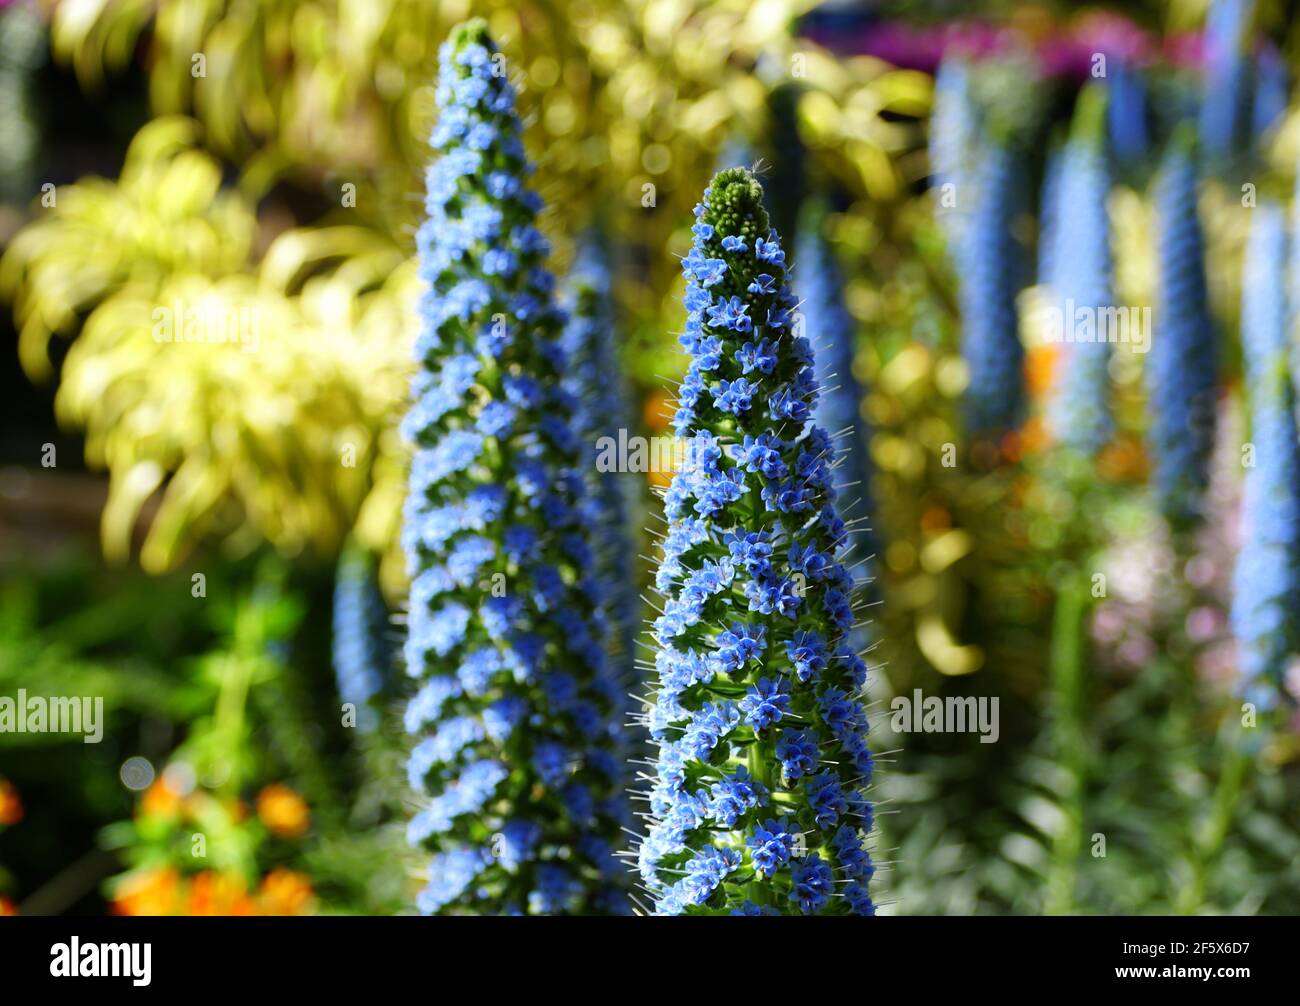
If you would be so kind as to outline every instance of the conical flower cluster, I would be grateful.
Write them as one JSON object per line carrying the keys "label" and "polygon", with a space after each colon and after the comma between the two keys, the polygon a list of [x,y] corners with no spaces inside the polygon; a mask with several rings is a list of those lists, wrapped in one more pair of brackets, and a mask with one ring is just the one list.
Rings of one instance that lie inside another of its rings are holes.
{"label": "conical flower cluster", "polygon": [[687,323],[682,340],[691,358],[673,425],[687,442],[686,458],[666,494],[667,533],[656,578],[664,609],[654,625],[658,687],[649,720],[658,751],[649,803],[649,829],[638,851],[640,875],[657,914],[871,914],[868,886],[873,869],[864,842],[872,827],[872,808],[864,793],[873,773],[862,694],[867,668],[844,642],[854,622],[852,577],[836,559],[849,535],[834,506],[832,438],[811,420],[818,395],[811,344],[794,330],[796,303],[788,284],[785,254],[763,207],[761,186],[747,170],[730,168],[717,174],[696,211],[693,248],[685,259]]}
{"label": "conical flower cluster", "polygon": [[796,250],[799,267],[794,286],[805,331],[815,350],[815,376],[821,391],[813,419],[836,440],[836,484],[840,515],[855,528],[853,562],[865,562],[877,553],[876,537],[868,527],[860,527],[875,510],[871,501],[869,452],[870,430],[862,415],[863,389],[854,373],[857,324],[846,306],[840,268],[824,235],[825,207],[811,204],[804,208]]}
{"label": "conical flower cluster", "polygon": [[1024,349],[1020,338],[1016,302],[1018,270],[1012,228],[1017,195],[1023,182],[1018,155],[1011,145],[987,138],[980,143],[972,186],[974,207],[970,220],[963,225],[958,243],[957,267],[962,325],[961,347],[968,371],[968,383],[963,400],[967,431],[973,437],[997,438],[1019,424],[1022,409]]}
{"label": "conical flower cluster", "polygon": [[411,843],[433,851],[427,885],[417,900],[421,911],[548,914],[616,910],[621,902],[613,843],[623,819],[624,766],[615,753],[622,699],[607,673],[598,585],[582,519],[584,454],[573,426],[573,401],[564,389],[563,314],[554,306],[553,278],[542,265],[548,246],[535,225],[540,201],[524,187],[528,172],[512,86],[482,22],[469,22],[444,43],[436,98],[440,116],[430,142],[438,154],[427,175],[427,219],[418,232],[421,276],[431,287],[422,302],[413,406],[402,427],[415,447],[403,530],[412,584],[405,665],[420,687],[406,710],[406,726],[418,739],[409,758],[409,780],[424,799],[408,830]]}
{"label": "conical flower cluster", "polygon": [[575,401],[574,426],[583,444],[589,493],[585,518],[604,594],[605,612],[612,639],[613,672],[619,686],[629,692],[634,684],[634,654],[640,618],[639,592],[630,566],[638,548],[631,523],[632,501],[627,475],[614,471],[602,471],[598,455],[603,438],[618,439],[619,429],[630,430],[631,418],[618,357],[610,274],[604,250],[594,238],[583,243],[567,283],[569,306],[563,345],[569,360],[565,385]]}
{"label": "conical flower cluster", "polygon": [[1246,464],[1242,506],[1242,544],[1234,573],[1233,628],[1239,646],[1240,692],[1261,709],[1275,705],[1287,663],[1300,647],[1300,451],[1295,413],[1295,396],[1290,377],[1285,286],[1286,236],[1283,211],[1273,200],[1263,199],[1252,212],[1252,223],[1243,268],[1242,343],[1249,404],[1251,454],[1242,455]]}
{"label": "conical flower cluster", "polygon": [[354,546],[347,546],[340,557],[336,573],[333,614],[332,659],[340,698],[355,708],[355,726],[366,733],[377,725],[378,715],[372,703],[383,690],[388,680],[391,655],[387,640],[388,612],[376,581],[372,560],[364,550]]}
{"label": "conical flower cluster", "polygon": [[1116,334],[1107,330],[1107,319],[1113,315],[1112,264],[1107,203],[1110,187],[1101,117],[1104,107],[1097,92],[1084,92],[1072,133],[1062,152],[1059,173],[1054,185],[1057,204],[1052,223],[1051,275],[1047,277],[1053,321],[1049,338],[1059,342],[1060,360],[1047,418],[1054,441],[1089,455],[1102,447],[1112,434],[1109,400],[1110,339]]}
{"label": "conical flower cluster", "polygon": [[1177,524],[1198,516],[1202,495],[1208,483],[1208,467],[1213,447],[1216,406],[1217,364],[1214,329],[1208,308],[1202,232],[1198,216],[1196,166],[1188,143],[1175,141],[1165,158],[1156,188],[1157,245],[1159,285],[1157,319],[1145,370],[1152,410],[1150,440],[1156,495],[1163,512]]}

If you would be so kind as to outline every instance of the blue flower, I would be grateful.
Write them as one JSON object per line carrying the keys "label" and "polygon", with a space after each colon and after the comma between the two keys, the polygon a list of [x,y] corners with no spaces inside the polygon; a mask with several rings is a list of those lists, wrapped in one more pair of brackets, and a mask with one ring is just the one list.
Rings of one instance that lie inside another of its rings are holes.
{"label": "blue flower", "polygon": [[761,625],[751,625],[743,623],[733,623],[732,628],[717,636],[718,660],[726,673],[732,673],[741,669],[750,660],[760,658],[765,648],[766,627]]}
{"label": "blue flower", "polygon": [[1172,143],[1164,162],[1156,190],[1157,242],[1159,288],[1158,326],[1151,338],[1145,373],[1151,401],[1150,452],[1155,468],[1153,480],[1161,509],[1174,522],[1192,521],[1199,515],[1213,446],[1217,390],[1215,331],[1208,305],[1202,232],[1198,218],[1196,169],[1185,133]]}
{"label": "blue flower", "polygon": [[387,640],[387,610],[375,580],[372,564],[365,553],[358,548],[349,545],[340,556],[336,577],[333,616],[332,656],[339,694],[344,702],[353,705],[355,712],[355,726],[364,732],[374,730],[379,718],[372,702],[384,690],[392,657]]}
{"label": "blue flower", "polygon": [[[979,128],[979,115],[972,96],[969,67],[963,59],[945,57],[935,74],[933,107],[930,124],[928,149],[934,188],[941,190],[949,186],[948,192],[954,194],[968,191]],[[952,204],[941,201],[938,205],[940,222],[944,225],[951,245],[960,245],[963,216]]]}
{"label": "blue flower", "polygon": [[863,847],[857,829],[845,824],[836,832],[831,844],[837,863],[845,875],[858,879],[869,878],[873,870],[869,856]]}
{"label": "blue flower", "polygon": [[843,899],[849,907],[849,914],[860,916],[875,916],[875,907],[866,884],[858,882],[852,882],[844,887],[841,893]]}
{"label": "blue flower", "polygon": [[795,862],[792,868],[793,887],[789,898],[797,903],[801,912],[805,914],[814,914],[827,904],[833,892],[834,877],[831,868],[821,860],[819,854],[813,853],[803,859]]}
{"label": "blue flower", "polygon": [[808,684],[818,678],[827,665],[827,657],[824,641],[818,632],[807,630],[796,630],[791,640],[786,642],[786,653],[792,665],[794,675],[801,684]]}
{"label": "blue flower", "polygon": [[1110,228],[1107,207],[1110,183],[1100,126],[1088,118],[1094,112],[1096,95],[1086,91],[1080,99],[1075,126],[1063,152],[1056,187],[1057,207],[1054,216],[1055,249],[1050,253],[1054,272],[1048,278],[1052,308],[1061,331],[1048,334],[1061,342],[1059,373],[1049,402],[1048,422],[1054,440],[1071,449],[1089,456],[1104,446],[1113,431],[1109,402],[1109,340],[1120,333],[1106,331],[1103,323],[1114,303],[1111,278]]}
{"label": "blue flower", "polygon": [[788,820],[783,817],[780,821],[768,820],[754,828],[746,843],[750,851],[751,862],[756,872],[762,877],[770,877],[791,861],[797,836],[791,832]]}
{"label": "blue flower", "polygon": [[825,830],[833,829],[848,808],[848,803],[843,792],[841,780],[838,775],[830,770],[824,770],[805,781],[804,791],[818,827]]}
{"label": "blue flower", "polygon": [[1249,52],[1254,0],[1215,0],[1210,5],[1205,24],[1204,89],[1199,115],[1199,136],[1208,157],[1217,167],[1223,167],[1241,151],[1250,148],[1250,73]]}
{"label": "blue flower", "polygon": [[[849,914],[857,903],[830,896],[836,884],[866,886],[870,861],[865,850],[871,809],[862,792],[871,779],[865,713],[854,707],[865,669],[845,637],[855,586],[839,555],[849,536],[835,509],[833,440],[811,418],[820,392],[809,338],[790,332],[795,301],[786,276],[784,253],[763,209],[761,187],[745,169],[725,169],[715,177],[696,212],[693,247],[682,263],[688,281],[685,347],[691,356],[673,423],[678,434],[697,445],[675,474],[663,500],[668,523],[655,582],[664,597],[652,633],[656,643],[654,701],[645,718],[658,752],[648,794],[649,829],[637,849],[638,872],[658,914]],[[857,821],[858,856],[839,832]]]}
{"label": "blue flower", "polygon": [[776,753],[784,779],[792,783],[815,771],[819,760],[819,754],[815,736],[808,731],[785,729],[776,743]]}
{"label": "blue flower", "polygon": [[767,803],[767,789],[752,779],[747,768],[743,765],[737,767],[734,773],[714,783],[710,789],[709,816],[721,827],[734,828],[741,817],[750,810]]}
{"label": "blue flower", "polygon": [[751,686],[738,706],[746,721],[757,731],[764,730],[773,723],[781,721],[790,708],[790,698],[787,687],[782,680],[762,677]]}
{"label": "blue flower", "polygon": [[772,343],[767,340],[760,340],[756,342],[746,342],[735,354],[735,359],[741,366],[742,374],[747,374],[756,370],[763,374],[771,374],[776,366],[777,358]]}
{"label": "blue flower", "polygon": [[417,235],[421,278],[431,287],[418,305],[424,331],[416,342],[415,405],[401,427],[414,446],[402,538],[412,582],[405,653],[407,672],[419,682],[404,719],[414,738],[407,768],[421,805],[407,828],[411,843],[431,853],[427,885],[417,900],[421,912],[539,913],[623,911],[620,877],[609,870],[607,848],[628,822],[617,727],[628,715],[602,645],[607,617],[591,584],[590,549],[582,522],[590,507],[582,474],[585,431],[577,426],[563,340],[565,317],[554,303],[554,280],[544,267],[547,244],[534,224],[541,204],[523,185],[527,173],[512,87],[493,71],[494,48],[480,20],[459,27],[441,49],[435,158],[427,173],[427,219]]}
{"label": "blue flower", "polygon": [[535,847],[542,835],[542,829],[535,822],[524,820],[512,820],[504,823],[493,845],[493,852],[503,868],[510,872],[515,872],[533,857]]}
{"label": "blue flower", "polygon": [[1146,88],[1141,69],[1128,59],[1118,57],[1108,68],[1107,130],[1112,150],[1119,161],[1125,164],[1137,164],[1146,156],[1150,143],[1146,104]]}
{"label": "blue flower", "polygon": [[785,254],[781,247],[779,239],[774,232],[770,232],[768,239],[758,238],[755,243],[755,256],[759,261],[766,262],[781,268],[785,268]]}
{"label": "blue flower", "polygon": [[1023,348],[1019,335],[1016,305],[1017,284],[1014,241],[1011,230],[1017,192],[1021,186],[1022,164],[1012,147],[986,138],[978,146],[969,189],[975,204],[969,220],[956,227],[954,250],[962,324],[961,347],[969,375],[963,402],[967,430],[970,436],[995,439],[1015,427],[1021,418],[1023,394]]}
{"label": "blue flower", "polygon": [[1234,572],[1231,622],[1238,644],[1240,678],[1237,689],[1244,699],[1265,710],[1277,706],[1288,662],[1300,651],[1300,446],[1295,415],[1296,399],[1289,368],[1289,343],[1285,280],[1287,241],[1282,210],[1272,199],[1262,199],[1251,213],[1251,227],[1243,270],[1241,330],[1246,383],[1250,396],[1250,423],[1253,464],[1246,467],[1242,503],[1242,543]]}

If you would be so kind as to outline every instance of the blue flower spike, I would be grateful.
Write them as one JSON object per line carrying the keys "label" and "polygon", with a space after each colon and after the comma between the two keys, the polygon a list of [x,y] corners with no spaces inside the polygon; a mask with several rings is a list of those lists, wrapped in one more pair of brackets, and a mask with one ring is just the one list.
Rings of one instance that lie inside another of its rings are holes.
{"label": "blue flower spike", "polygon": [[718,172],[695,211],[694,244],[683,263],[688,314],[682,342],[691,357],[673,424],[687,441],[686,456],[665,495],[667,530],[656,582],[664,606],[652,629],[658,685],[647,720],[658,751],[648,803],[648,831],[636,851],[640,876],[655,915],[873,915],[869,884],[873,870],[865,844],[874,822],[866,791],[873,773],[862,697],[867,668],[846,642],[854,621],[853,578],[838,560],[849,534],[834,505],[835,449],[828,433],[811,420],[819,395],[810,340],[797,332],[785,253],[763,207],[762,187],[748,170],[737,168]]}
{"label": "blue flower spike", "polygon": [[333,613],[332,658],[338,690],[343,702],[352,706],[357,730],[370,733],[378,724],[379,718],[375,703],[388,683],[392,658],[388,641],[388,611],[376,581],[373,558],[362,548],[349,541],[341,554],[336,572]]}
{"label": "blue flower spike", "polygon": [[574,402],[564,386],[563,313],[555,306],[552,275],[542,265],[549,248],[535,224],[541,201],[524,186],[528,172],[512,86],[482,20],[456,28],[442,48],[436,99],[440,117],[430,140],[437,155],[427,173],[427,218],[417,234],[421,276],[430,288],[420,305],[423,329],[414,349],[419,366],[402,432],[414,446],[402,539],[412,579],[405,664],[418,687],[406,710],[406,727],[415,739],[407,770],[420,807],[407,829],[411,845],[433,853],[418,907],[423,914],[579,914],[624,912],[630,907],[614,847],[627,816],[625,766],[617,755],[624,699],[608,672],[600,592],[584,522],[583,453],[573,422]]}
{"label": "blue flower spike", "polygon": [[1217,390],[1217,357],[1214,327],[1208,304],[1202,231],[1197,210],[1197,172],[1192,135],[1186,128],[1172,139],[1156,183],[1157,250],[1159,287],[1158,325],[1153,335],[1146,364],[1146,376],[1152,415],[1149,435],[1157,500],[1163,513],[1177,527],[1198,519],[1209,477],[1210,456],[1213,451]]}
{"label": "blue flower spike", "polygon": [[1263,198],[1253,210],[1244,263],[1241,324],[1244,368],[1249,405],[1251,453],[1242,455],[1247,460],[1242,501],[1242,543],[1234,573],[1234,595],[1231,618],[1238,647],[1240,695],[1261,710],[1275,708],[1283,691],[1287,665],[1300,651],[1300,449],[1290,371],[1285,278],[1287,239],[1283,210],[1273,199]]}

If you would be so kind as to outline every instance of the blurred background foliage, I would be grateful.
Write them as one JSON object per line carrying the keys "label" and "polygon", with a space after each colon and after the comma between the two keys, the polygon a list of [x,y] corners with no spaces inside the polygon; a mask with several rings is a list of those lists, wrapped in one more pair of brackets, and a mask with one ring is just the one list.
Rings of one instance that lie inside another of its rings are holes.
{"label": "blurred background foliage", "polygon": [[[385,705],[376,732],[340,724],[328,632],[334,562],[348,536],[382,559],[379,574],[399,634],[404,578],[395,547],[406,460],[395,426],[406,405],[418,281],[413,262],[437,48],[452,23],[481,13],[509,56],[560,274],[589,226],[610,236],[622,360],[644,434],[663,434],[682,360],[679,256],[689,248],[690,210],[728,149],[759,162],[787,248],[805,194],[829,198],[826,232],[844,268],[873,471],[875,742],[883,912],[1300,912],[1300,782],[1293,736],[1283,731],[1247,758],[1234,738],[1224,576],[1206,574],[1195,598],[1170,598],[1165,582],[1188,551],[1222,575],[1234,555],[1240,384],[1234,350],[1226,350],[1217,509],[1196,543],[1170,542],[1148,494],[1141,361],[1129,350],[1112,361],[1117,433],[1093,463],[1063,455],[1045,434],[1041,407],[1059,360],[1031,322],[1037,194],[1046,156],[1076,100],[1078,54],[1155,41],[1177,57],[1206,21],[1206,0],[1124,4],[1122,14],[1072,3],[816,3],[811,0],[636,0],[560,3],[481,0],[49,0],[0,8],[0,294],[13,304],[14,366],[3,369],[7,416],[0,460],[0,690],[103,695],[109,720],[102,746],[0,734],[0,911],[166,913],[377,912],[408,910],[400,718]],[[988,53],[976,90],[989,119],[1028,150],[1029,176],[1011,228],[1026,271],[1021,296],[1029,418],[999,443],[967,443],[959,414],[967,383],[951,236],[929,190],[928,139],[936,66],[948,47]],[[1151,163],[1128,168],[1110,194],[1116,287],[1124,304],[1153,300]],[[1223,174],[1201,192],[1212,308],[1225,334],[1236,331],[1245,225],[1234,176]],[[914,690],[1001,699],[1001,737],[891,732],[888,699]],[[1300,118],[1290,106],[1247,176],[1262,191],[1285,191],[1300,151]],[[1256,4],[1254,28],[1300,66],[1290,3]],[[1197,84],[1195,70],[1148,54],[1170,95]],[[1101,603],[1079,584],[1099,568],[1124,589]],[[123,766],[137,756],[150,766],[145,785]]]}

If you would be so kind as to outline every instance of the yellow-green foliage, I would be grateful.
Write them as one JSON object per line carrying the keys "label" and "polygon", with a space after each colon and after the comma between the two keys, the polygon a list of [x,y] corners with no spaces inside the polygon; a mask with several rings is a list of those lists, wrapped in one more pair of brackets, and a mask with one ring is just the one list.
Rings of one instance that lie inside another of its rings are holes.
{"label": "yellow-green foliage", "polygon": [[[88,460],[113,474],[103,534],[109,556],[127,555],[133,526],[155,490],[164,490],[141,554],[146,569],[164,570],[204,534],[235,532],[235,544],[265,538],[291,553],[309,545],[331,551],[353,523],[369,546],[382,550],[394,540],[404,455],[392,429],[403,402],[415,280],[410,234],[418,215],[437,49],[449,26],[472,13],[483,14],[502,40],[529,119],[527,143],[539,158],[539,184],[556,216],[546,221],[562,267],[574,238],[594,212],[646,267],[618,290],[636,329],[660,334],[680,292],[676,257],[689,242],[690,207],[713,169],[717,149],[739,129],[757,136],[767,131],[771,87],[798,85],[798,128],[816,166],[869,205],[900,197],[907,180],[894,155],[917,146],[915,130],[884,119],[881,112],[921,113],[929,97],[928,77],[865,58],[840,61],[790,37],[790,26],[809,0],[631,0],[622,4],[487,0],[310,0],[127,2],[92,1],[53,8],[50,37],[56,60],[72,64],[84,88],[101,89],[143,46],[155,119],[135,138],[118,182],[90,179],[57,190],[56,203],[16,237],[3,263],[0,282],[18,310],[23,366],[34,379],[49,377],[50,336],[78,337],[65,363],[57,404],[61,421],[86,429]],[[211,310],[216,317],[257,319],[257,345],[159,341],[157,325],[176,304]],[[258,201],[279,184],[334,209],[294,231]],[[636,346],[654,373],[674,366],[672,344],[658,340]],[[223,166],[237,167],[236,188],[222,188]]]}
{"label": "yellow-green foliage", "polygon": [[192,121],[168,116],[146,125],[130,148],[119,183],[93,179],[58,189],[55,207],[16,237],[3,260],[0,282],[17,303],[23,364],[35,379],[49,375],[48,343],[53,334],[80,334],[66,357],[55,405],[61,422],[85,429],[88,460],[112,471],[110,495],[103,516],[104,548],[109,557],[125,556],[140,509],[157,489],[164,489],[141,553],[141,564],[154,571],[172,566],[199,535],[212,531],[265,537],[290,553],[310,543],[331,548],[352,525],[375,480],[381,484],[371,520],[387,536],[399,493],[391,432],[393,415],[403,395],[414,271],[404,252],[383,233],[342,226],[287,231],[274,239],[259,262],[250,261],[258,221],[239,193],[221,190],[218,162],[193,145],[200,132]]}

